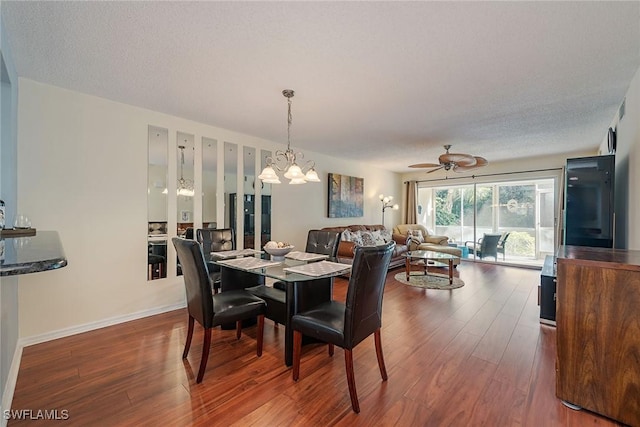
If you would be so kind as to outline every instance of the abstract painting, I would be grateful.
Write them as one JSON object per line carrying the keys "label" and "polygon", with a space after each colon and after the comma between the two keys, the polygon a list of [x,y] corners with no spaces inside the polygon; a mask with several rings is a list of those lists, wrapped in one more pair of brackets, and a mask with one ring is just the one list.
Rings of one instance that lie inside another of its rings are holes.
{"label": "abstract painting", "polygon": [[332,218],[353,217],[363,217],[364,185],[364,179],[340,174],[328,173],[328,180],[329,185],[328,192],[328,217]]}

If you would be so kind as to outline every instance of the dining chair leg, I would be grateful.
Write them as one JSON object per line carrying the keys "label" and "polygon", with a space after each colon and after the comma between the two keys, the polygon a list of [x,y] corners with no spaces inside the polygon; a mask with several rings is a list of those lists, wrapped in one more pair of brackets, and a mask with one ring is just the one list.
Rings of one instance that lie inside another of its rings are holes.
{"label": "dining chair leg", "polygon": [[263,345],[264,320],[264,315],[259,315],[257,319],[257,356],[259,357],[262,355]]}
{"label": "dining chair leg", "polygon": [[242,321],[240,320],[238,321],[236,321],[236,338],[239,340],[241,338],[242,326]]}
{"label": "dining chair leg", "polygon": [[201,383],[203,378],[207,363],[208,359],[211,341],[211,328],[206,328],[204,334],[204,338],[201,361],[198,374],[196,382]]}
{"label": "dining chair leg", "polygon": [[385,382],[388,378],[384,361],[382,348],[381,341],[381,331],[379,327],[374,333],[375,345],[377,358],[380,371],[382,378]]}
{"label": "dining chair leg", "polygon": [[333,356],[334,354],[334,344],[329,343],[328,346],[328,352],[329,356]]}
{"label": "dining chair leg", "polygon": [[190,347],[192,339],[194,328],[194,319],[193,317],[189,315],[188,325],[188,329],[186,338],[185,345],[182,357],[183,359],[187,357]]}
{"label": "dining chair leg", "polygon": [[302,332],[294,330],[293,335],[293,367],[292,372],[293,376],[293,380],[296,381],[299,379],[300,364],[302,341]]}
{"label": "dining chair leg", "polygon": [[359,413],[360,411],[355,382],[355,379],[353,365],[353,359],[352,350],[344,349],[345,359],[345,363],[349,392],[351,400],[352,408],[354,412]]}

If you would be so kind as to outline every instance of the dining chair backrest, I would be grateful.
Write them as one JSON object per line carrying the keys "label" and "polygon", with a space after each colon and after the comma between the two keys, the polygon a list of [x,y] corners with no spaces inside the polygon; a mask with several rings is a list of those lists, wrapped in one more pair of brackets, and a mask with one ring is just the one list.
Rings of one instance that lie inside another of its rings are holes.
{"label": "dining chair backrest", "polygon": [[323,254],[332,257],[336,257],[340,240],[341,233],[336,231],[318,230],[309,230],[306,245],[305,251],[309,253]]}
{"label": "dining chair backrest", "polygon": [[235,237],[233,229],[229,228],[219,229],[214,229],[206,228],[204,229],[197,229],[196,234],[197,240],[202,246],[205,253],[225,251],[235,249]]}
{"label": "dining chair backrest", "polygon": [[187,239],[194,240],[194,231],[193,227],[187,227],[185,231],[185,238]]}
{"label": "dining chair backrest", "polygon": [[172,241],[177,253],[182,269],[185,286],[187,301],[187,306],[190,316],[199,322],[203,327],[208,328],[212,327],[212,321],[214,313],[212,294],[212,289],[209,274],[200,244],[196,241],[174,237]]}
{"label": "dining chair backrest", "polygon": [[344,327],[345,348],[351,349],[364,339],[373,333],[381,327],[382,305],[383,293],[389,264],[396,242],[391,242],[385,245],[377,246],[356,246],[347,293]]}

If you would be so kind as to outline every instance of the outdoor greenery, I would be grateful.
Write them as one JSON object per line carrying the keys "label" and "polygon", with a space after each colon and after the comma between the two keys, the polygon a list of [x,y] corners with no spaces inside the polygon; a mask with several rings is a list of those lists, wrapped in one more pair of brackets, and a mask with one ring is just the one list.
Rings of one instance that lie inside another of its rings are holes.
{"label": "outdoor greenery", "polygon": [[511,232],[507,240],[505,250],[507,255],[512,255],[526,257],[535,257],[535,240],[533,236],[526,232]]}
{"label": "outdoor greenery", "polygon": [[[493,204],[494,188],[497,188],[498,196],[499,229],[529,228],[527,229],[535,229],[535,185],[507,185],[487,186],[477,185],[476,189],[477,205],[477,217],[476,224],[478,228],[493,228],[494,214]],[[473,185],[435,190],[435,204],[436,226],[440,227],[455,226],[473,227],[474,203]],[[525,257],[535,257],[535,238],[526,231],[512,231],[507,241],[506,248],[506,254]]]}
{"label": "outdoor greenery", "polygon": [[[436,190],[436,195],[435,199],[436,207],[435,211],[436,215],[436,226],[462,225],[469,226],[473,224],[473,216],[474,212],[473,207],[474,200],[473,187],[460,187],[440,190]],[[477,221],[478,225],[490,225],[492,222],[492,202],[493,188],[478,186],[476,195],[478,208],[478,217]]]}
{"label": "outdoor greenery", "polygon": [[[535,228],[535,185],[507,185],[498,187],[499,223],[499,228]],[[469,226],[473,224],[473,215],[474,195],[472,186],[436,190],[435,202],[436,206],[436,226],[448,226],[455,225]],[[493,226],[493,194],[494,186],[476,186],[477,210],[478,214],[476,221],[477,226],[482,227]]]}
{"label": "outdoor greenery", "polygon": [[503,228],[535,228],[535,185],[511,185],[507,186],[499,186],[499,226]]}

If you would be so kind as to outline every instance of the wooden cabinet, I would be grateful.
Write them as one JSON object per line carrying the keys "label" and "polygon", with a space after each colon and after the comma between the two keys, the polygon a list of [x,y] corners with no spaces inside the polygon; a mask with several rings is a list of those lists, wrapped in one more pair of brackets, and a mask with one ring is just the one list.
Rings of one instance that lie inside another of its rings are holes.
{"label": "wooden cabinet", "polygon": [[628,251],[612,249],[571,246],[564,246],[559,249],[557,260],[557,334],[556,395],[564,401],[632,426],[640,426],[640,251]]}

